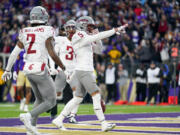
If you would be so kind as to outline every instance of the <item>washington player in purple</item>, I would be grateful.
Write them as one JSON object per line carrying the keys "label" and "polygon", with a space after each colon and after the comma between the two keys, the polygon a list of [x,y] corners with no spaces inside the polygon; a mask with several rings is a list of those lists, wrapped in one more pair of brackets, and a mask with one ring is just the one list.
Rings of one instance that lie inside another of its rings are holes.
{"label": "washington player in purple", "polygon": [[[31,98],[31,87],[30,83],[28,79],[23,72],[23,68],[25,63],[24,64],[24,59],[25,51],[23,48],[23,51],[21,51],[17,60],[16,61],[14,66],[13,79],[16,80],[17,91],[19,96],[20,96],[20,110],[23,111],[27,112],[29,111],[28,106],[29,103]],[[26,92],[26,97],[24,97],[24,85],[25,87]]]}

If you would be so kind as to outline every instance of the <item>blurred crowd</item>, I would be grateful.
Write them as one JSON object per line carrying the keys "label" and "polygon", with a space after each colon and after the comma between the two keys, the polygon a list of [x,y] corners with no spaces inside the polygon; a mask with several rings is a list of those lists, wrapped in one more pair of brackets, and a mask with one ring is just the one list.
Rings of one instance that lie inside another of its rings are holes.
{"label": "blurred crowd", "polygon": [[[122,36],[114,36],[108,39],[103,40],[104,51],[102,56],[95,56],[95,67],[97,75],[97,81],[103,92],[107,102],[118,100],[117,93],[118,92],[121,100],[127,100],[127,93],[129,85],[129,79],[136,78],[137,87],[146,89],[147,85],[139,85],[139,81],[149,85],[148,74],[148,69],[151,68],[150,63],[153,63],[160,69],[156,76],[159,77],[158,87],[166,84],[163,79],[164,76],[168,76],[169,86],[174,74],[174,80],[176,80],[178,86],[179,69],[179,63],[180,37],[180,10],[179,1],[175,0],[67,0],[69,1],[61,0],[44,0],[40,1],[36,0],[1,0],[0,9],[0,53],[10,53],[15,45],[18,37],[18,33],[21,28],[28,26],[29,11],[34,6],[40,5],[45,7],[48,11],[50,16],[49,20],[49,24],[53,26],[57,30],[62,27],[65,22],[70,19],[76,19],[81,16],[86,15],[90,16],[94,19],[99,31],[107,30],[113,27],[119,26],[128,23],[127,33]],[[143,65],[145,73],[137,72],[139,65]],[[138,73],[143,74],[144,79],[138,79]],[[139,97],[138,95],[137,100],[145,100],[144,96]],[[173,48],[176,48],[177,54],[172,52]],[[172,55],[177,57],[172,63]],[[156,94],[156,91],[148,94],[150,96]],[[154,89],[155,86],[148,85],[149,88]],[[119,92],[116,90],[118,85]],[[165,70],[169,70],[167,74]],[[165,95],[162,91],[161,95]],[[146,93],[142,93],[141,94],[146,95]],[[146,100],[149,101],[151,97]],[[139,91],[137,91],[137,96]]]}

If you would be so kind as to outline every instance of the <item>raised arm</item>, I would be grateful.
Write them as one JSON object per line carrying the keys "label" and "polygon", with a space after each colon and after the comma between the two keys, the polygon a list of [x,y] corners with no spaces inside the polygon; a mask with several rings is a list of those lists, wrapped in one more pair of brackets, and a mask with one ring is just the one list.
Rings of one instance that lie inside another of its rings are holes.
{"label": "raised arm", "polygon": [[63,69],[61,70],[65,70],[65,67],[57,55],[54,49],[53,45],[54,43],[53,44],[54,40],[53,37],[49,37],[46,41],[46,47],[50,56],[57,65]]}
{"label": "raised arm", "polygon": [[80,40],[78,41],[80,42],[75,42],[73,46],[73,47],[76,51],[77,48],[80,48],[84,46],[88,45],[93,42],[106,38],[111,36],[115,34],[115,29],[111,29],[113,30],[109,30],[107,31],[101,32],[95,35],[88,35]]}
{"label": "raised arm", "polygon": [[79,47],[85,46],[93,42],[104,39],[105,38],[109,37],[115,34],[116,33],[120,33],[121,31],[125,31],[123,30],[129,25],[127,24],[126,24],[122,26],[117,28],[113,28],[113,29],[98,33],[99,34],[93,35],[88,35],[84,38],[82,38],[79,42],[75,42],[74,45],[74,49],[81,48]]}

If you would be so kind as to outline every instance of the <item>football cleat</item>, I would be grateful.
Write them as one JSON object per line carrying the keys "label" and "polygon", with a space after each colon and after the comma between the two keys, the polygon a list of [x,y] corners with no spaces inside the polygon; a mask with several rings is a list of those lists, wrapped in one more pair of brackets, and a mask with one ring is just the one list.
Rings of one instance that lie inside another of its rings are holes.
{"label": "football cleat", "polygon": [[77,121],[75,117],[73,116],[71,117],[69,117],[69,123],[75,123],[73,124],[77,123]]}
{"label": "football cleat", "polygon": [[107,123],[103,123],[105,124],[102,124],[102,129],[100,129],[104,132],[110,131],[111,130],[115,128],[116,126],[116,124]]}
{"label": "football cleat", "polygon": [[28,132],[32,134],[30,135],[39,135],[39,132],[38,132],[36,127],[31,125],[31,120],[32,118],[30,113],[22,113],[24,114],[20,114],[20,119],[24,124]]}
{"label": "football cleat", "polygon": [[52,123],[54,125],[58,128],[63,131],[67,131],[67,130],[64,126],[62,122],[61,124],[57,118],[53,120]]}

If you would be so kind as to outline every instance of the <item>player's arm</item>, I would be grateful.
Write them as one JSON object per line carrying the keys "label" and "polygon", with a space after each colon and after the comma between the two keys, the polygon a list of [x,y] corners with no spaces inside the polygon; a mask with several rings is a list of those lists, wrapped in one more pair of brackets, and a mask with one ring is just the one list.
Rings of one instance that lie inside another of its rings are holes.
{"label": "player's arm", "polygon": [[[73,45],[74,43],[73,47],[76,51],[77,48],[80,48],[84,46],[89,45],[89,44],[102,39],[109,37],[115,34],[115,29],[111,29],[113,30],[109,30],[107,31],[101,32],[95,35],[86,35],[85,38],[82,32],[82,36],[80,40],[77,41],[79,42],[74,42]],[[80,34],[77,35],[81,36],[81,32]]]}
{"label": "player's arm", "polygon": [[9,80],[12,76],[11,71],[11,69],[17,58],[17,57],[21,51],[24,47],[22,43],[23,42],[18,41],[17,44],[11,53],[9,59],[8,58],[8,63],[6,67],[5,71],[2,76],[2,80],[7,81],[5,80]]}
{"label": "player's arm", "polygon": [[108,31],[101,32],[95,35],[88,35],[84,38],[83,38],[74,44],[74,49],[76,49],[89,44],[96,41],[101,40],[105,38],[109,37],[115,34],[115,33],[123,31],[128,25],[127,24],[120,27],[111,29],[112,30],[106,30]]}
{"label": "player's arm", "polygon": [[53,37],[49,37],[46,41],[46,47],[48,51],[49,54],[53,60],[58,66],[62,68],[62,70],[65,70],[65,67],[57,55],[54,49],[53,45],[54,43],[53,44],[54,40]]}
{"label": "player's arm", "polygon": [[17,75],[19,68],[19,63],[20,61],[19,56],[18,56],[14,64],[13,69],[13,80],[17,80]]}
{"label": "player's arm", "polygon": [[22,42],[18,41],[17,44],[11,53],[9,59],[8,58],[8,63],[6,69],[6,71],[11,71],[11,69],[17,58],[19,54],[22,50],[24,47]]}
{"label": "player's arm", "polygon": [[[53,69],[54,71],[55,67],[55,63],[49,55],[48,54],[49,62],[50,69]],[[55,40],[55,44],[54,49],[57,55],[59,55],[60,51],[59,45],[56,41],[56,38],[54,38]]]}

